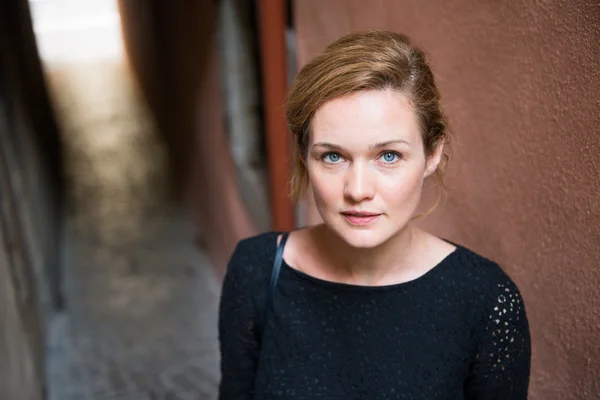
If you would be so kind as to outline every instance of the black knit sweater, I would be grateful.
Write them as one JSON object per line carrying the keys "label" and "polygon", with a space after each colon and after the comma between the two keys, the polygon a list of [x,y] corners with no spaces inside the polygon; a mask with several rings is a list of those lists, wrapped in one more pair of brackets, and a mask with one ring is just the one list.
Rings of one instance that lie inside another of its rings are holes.
{"label": "black knit sweater", "polygon": [[325,281],[300,272],[283,263],[272,306],[264,322],[265,299],[276,247],[277,233],[270,232],[240,242],[230,260],[221,297],[219,323],[222,377],[220,387],[220,400],[255,399],[369,399],[406,399],[433,400],[486,399],[518,400],[527,398],[530,364],[530,334],[523,301],[517,287],[498,265],[461,246],[426,274],[409,282],[385,286],[368,287]]}

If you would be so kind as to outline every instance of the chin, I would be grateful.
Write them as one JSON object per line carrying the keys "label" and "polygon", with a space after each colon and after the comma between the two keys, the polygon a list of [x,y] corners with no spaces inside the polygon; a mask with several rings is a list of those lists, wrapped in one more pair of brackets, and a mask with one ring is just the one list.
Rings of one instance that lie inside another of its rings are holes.
{"label": "chin", "polygon": [[371,227],[353,227],[342,220],[341,223],[327,224],[333,232],[348,244],[349,246],[360,249],[373,249],[387,242],[394,234],[381,226],[377,226],[377,224]]}
{"label": "chin", "polygon": [[354,248],[361,249],[371,249],[376,248],[386,241],[378,239],[374,233],[367,237],[363,234],[359,236],[351,233],[342,237],[342,238],[346,243]]}

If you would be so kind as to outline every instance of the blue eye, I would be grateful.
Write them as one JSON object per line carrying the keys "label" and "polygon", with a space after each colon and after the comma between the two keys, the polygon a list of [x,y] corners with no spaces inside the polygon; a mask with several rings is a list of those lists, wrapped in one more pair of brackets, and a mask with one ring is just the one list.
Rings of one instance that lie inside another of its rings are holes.
{"label": "blue eye", "polygon": [[331,152],[323,155],[323,159],[328,162],[333,163],[338,163],[341,159],[341,158],[340,154],[332,152]]}
{"label": "blue eye", "polygon": [[381,155],[381,157],[385,163],[392,163],[396,161],[399,157],[399,155],[397,153],[389,151],[385,152]]}

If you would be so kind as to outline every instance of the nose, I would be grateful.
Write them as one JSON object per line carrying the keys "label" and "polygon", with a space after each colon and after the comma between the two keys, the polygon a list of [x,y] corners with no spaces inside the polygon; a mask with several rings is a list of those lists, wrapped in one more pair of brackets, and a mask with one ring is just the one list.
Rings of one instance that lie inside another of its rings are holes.
{"label": "nose", "polygon": [[369,170],[368,166],[361,163],[355,163],[346,171],[344,190],[344,196],[353,202],[358,202],[373,198],[375,190],[374,178]]}

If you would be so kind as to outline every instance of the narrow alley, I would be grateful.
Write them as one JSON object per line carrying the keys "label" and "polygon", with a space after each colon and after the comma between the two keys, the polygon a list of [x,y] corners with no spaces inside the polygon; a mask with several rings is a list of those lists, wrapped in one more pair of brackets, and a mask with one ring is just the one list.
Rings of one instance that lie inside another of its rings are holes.
{"label": "narrow alley", "polygon": [[[216,316],[219,287],[206,257],[194,247],[192,221],[185,213],[168,202],[164,149],[144,109],[130,71],[120,55],[120,48],[111,48],[109,43],[95,49],[106,49],[105,54],[73,55],[74,44],[66,58],[59,50],[65,46],[64,30],[42,31],[39,35],[48,79],[63,131],[69,207],[66,225],[64,271],[65,312],[54,314],[49,324],[47,365],[49,398],[55,400],[112,399],[215,399],[218,380],[218,357]],[[109,40],[108,25],[78,32],[80,43]]]}
{"label": "narrow alley", "polygon": [[165,198],[158,197],[156,188],[163,185],[160,147],[150,129],[144,126],[143,117],[132,119],[131,115],[140,115],[131,83],[121,69],[109,64],[91,68],[87,66],[78,71],[64,70],[70,79],[62,81],[57,70],[53,72],[61,107],[77,107],[66,113],[67,160],[70,194],[74,203],[67,222],[64,277],[67,312],[54,315],[50,325],[48,362],[50,400],[88,399],[209,399],[214,397],[218,380],[216,314],[218,287],[206,259],[193,245],[193,232],[189,218],[168,205]]}

